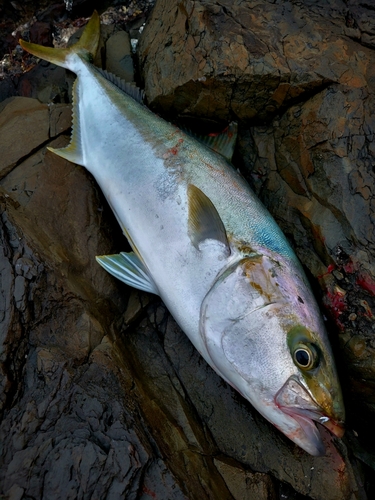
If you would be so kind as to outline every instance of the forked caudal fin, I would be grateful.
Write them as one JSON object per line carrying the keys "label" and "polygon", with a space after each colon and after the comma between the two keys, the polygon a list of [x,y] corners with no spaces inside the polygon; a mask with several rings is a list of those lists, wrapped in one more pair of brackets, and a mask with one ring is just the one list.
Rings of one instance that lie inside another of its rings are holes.
{"label": "forked caudal fin", "polygon": [[[22,48],[34,55],[64,68],[73,70],[76,57],[73,56],[78,56],[86,61],[90,61],[96,53],[98,47],[100,35],[100,19],[98,13],[95,11],[87,24],[78,42],[71,46],[65,49],[57,49],[43,46],[19,40]],[[83,165],[83,158],[80,131],[80,124],[78,102],[78,90],[79,82],[77,78],[73,87],[73,114],[72,132],[70,144],[67,147],[59,149],[49,148],[48,149],[59,156],[71,162]]]}
{"label": "forked caudal fin", "polygon": [[66,48],[56,48],[46,47],[36,44],[27,42],[20,39],[19,42],[22,48],[28,52],[40,58],[65,68],[70,69],[69,60],[69,56],[73,54],[78,54],[85,59],[89,61],[96,53],[98,46],[100,35],[100,19],[97,11],[95,11],[87,24],[79,41],[70,47]]}

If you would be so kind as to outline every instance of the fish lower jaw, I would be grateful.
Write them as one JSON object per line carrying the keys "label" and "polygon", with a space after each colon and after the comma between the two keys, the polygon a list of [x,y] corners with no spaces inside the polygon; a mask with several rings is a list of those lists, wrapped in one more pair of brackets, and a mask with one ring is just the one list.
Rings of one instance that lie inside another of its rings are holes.
{"label": "fish lower jaw", "polygon": [[284,406],[276,403],[276,405],[283,414],[293,420],[297,426],[293,425],[293,430],[292,431],[281,429],[284,434],[308,453],[314,456],[321,456],[325,454],[325,447],[323,443],[322,438],[315,422],[319,422],[325,424],[321,421],[324,420],[329,421],[329,418],[316,411],[304,408],[292,407]]}
{"label": "fish lower jaw", "polygon": [[344,426],[342,422],[338,422],[318,411],[303,408],[293,407],[288,407],[277,404],[276,405],[281,412],[294,420],[297,424],[298,428],[291,431],[287,431],[281,427],[276,425],[286,436],[310,454],[314,456],[321,456],[325,454],[325,447],[322,440],[317,423],[325,427],[338,438],[342,438],[345,431]]}
{"label": "fish lower jaw", "polygon": [[294,413],[291,411],[287,411],[283,408],[279,408],[292,418],[298,424],[298,428],[290,433],[284,433],[287,437],[297,444],[308,453],[314,456],[323,456],[325,453],[325,448],[319,431],[314,421],[310,418]]}
{"label": "fish lower jaw", "polygon": [[273,401],[269,401],[266,407],[255,406],[262,415],[284,435],[310,455],[315,456],[323,456],[325,453],[325,446],[318,428],[315,422],[311,417],[295,412],[295,408],[283,407],[277,404]]}

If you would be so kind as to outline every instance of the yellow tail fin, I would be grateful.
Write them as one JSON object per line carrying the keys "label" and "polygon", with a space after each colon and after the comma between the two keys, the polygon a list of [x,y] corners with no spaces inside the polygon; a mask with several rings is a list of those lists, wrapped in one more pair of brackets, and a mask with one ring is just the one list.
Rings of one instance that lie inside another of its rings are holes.
{"label": "yellow tail fin", "polygon": [[100,19],[97,11],[95,11],[87,24],[79,41],[70,47],[64,49],[60,49],[42,46],[37,44],[27,42],[20,39],[19,42],[22,48],[28,52],[40,58],[48,61],[62,67],[69,69],[69,65],[68,56],[72,54],[78,54],[89,60],[92,57],[96,54],[100,36]]}

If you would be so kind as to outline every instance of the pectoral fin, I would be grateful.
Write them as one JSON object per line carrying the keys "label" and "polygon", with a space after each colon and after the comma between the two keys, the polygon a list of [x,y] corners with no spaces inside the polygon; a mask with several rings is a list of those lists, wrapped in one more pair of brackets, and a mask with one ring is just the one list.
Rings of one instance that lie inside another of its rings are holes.
{"label": "pectoral fin", "polygon": [[204,241],[209,239],[218,241],[225,246],[227,252],[230,253],[230,250],[224,225],[215,207],[211,201],[200,189],[193,185],[189,185],[188,188],[189,213],[188,226],[188,234],[194,246],[199,250],[199,245]]}
{"label": "pectoral fin", "polygon": [[159,295],[158,289],[150,276],[145,266],[137,256],[133,252],[127,253],[123,252],[119,254],[99,256],[96,257],[97,262],[107,271],[114,276],[128,285],[141,290]]}

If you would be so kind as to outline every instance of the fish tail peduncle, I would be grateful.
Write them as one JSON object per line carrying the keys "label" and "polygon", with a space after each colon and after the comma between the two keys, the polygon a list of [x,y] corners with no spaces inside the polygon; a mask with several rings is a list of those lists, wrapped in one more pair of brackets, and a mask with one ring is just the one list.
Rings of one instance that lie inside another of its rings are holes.
{"label": "fish tail peduncle", "polygon": [[98,47],[100,35],[100,18],[96,10],[94,11],[92,16],[86,26],[78,42],[67,48],[58,48],[46,47],[25,41],[20,38],[19,42],[22,48],[28,52],[40,58],[65,68],[70,69],[69,56],[73,54],[78,54],[85,59],[89,60],[95,56]]}

